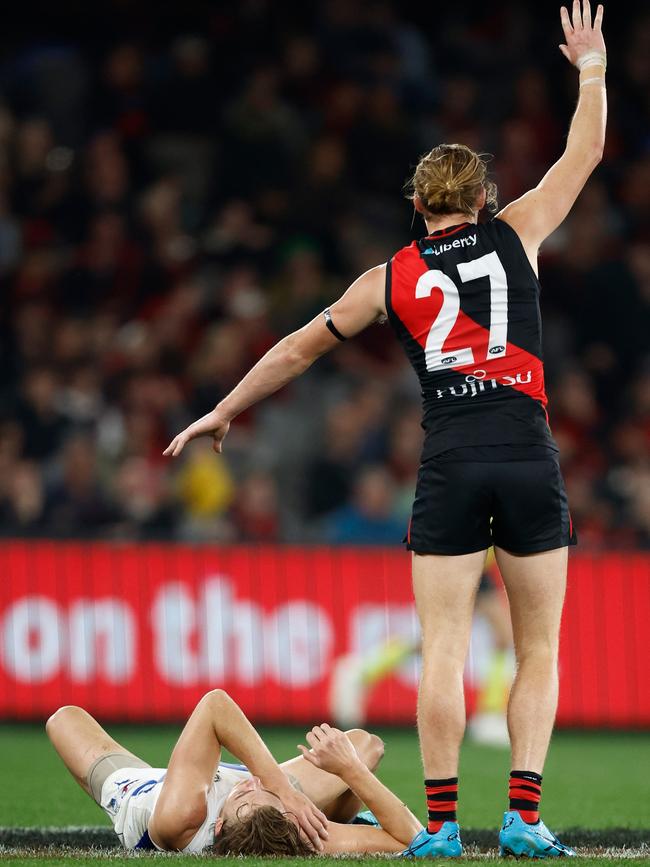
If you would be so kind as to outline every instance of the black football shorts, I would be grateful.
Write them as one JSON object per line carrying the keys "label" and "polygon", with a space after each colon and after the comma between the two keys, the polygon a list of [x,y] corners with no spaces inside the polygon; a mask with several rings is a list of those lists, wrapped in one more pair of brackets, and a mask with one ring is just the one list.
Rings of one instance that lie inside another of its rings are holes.
{"label": "black football shorts", "polygon": [[514,554],[529,554],[577,544],[557,454],[549,451],[546,457],[530,460],[492,461],[474,461],[433,458],[425,461],[420,468],[409,531],[405,541],[408,549],[421,554],[442,554],[457,555],[480,551],[494,545]]}

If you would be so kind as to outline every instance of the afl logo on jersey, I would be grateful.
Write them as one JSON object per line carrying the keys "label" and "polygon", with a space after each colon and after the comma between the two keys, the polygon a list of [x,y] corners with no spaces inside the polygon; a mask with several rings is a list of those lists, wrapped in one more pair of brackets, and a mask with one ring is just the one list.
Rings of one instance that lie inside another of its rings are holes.
{"label": "afl logo on jersey", "polygon": [[457,360],[457,356],[450,356],[443,358],[440,363],[444,365],[448,365],[451,364]]}
{"label": "afl logo on jersey", "polygon": [[494,355],[496,355],[501,354],[505,352],[505,347],[501,345],[496,345],[498,346],[491,347],[489,350],[489,354]]}

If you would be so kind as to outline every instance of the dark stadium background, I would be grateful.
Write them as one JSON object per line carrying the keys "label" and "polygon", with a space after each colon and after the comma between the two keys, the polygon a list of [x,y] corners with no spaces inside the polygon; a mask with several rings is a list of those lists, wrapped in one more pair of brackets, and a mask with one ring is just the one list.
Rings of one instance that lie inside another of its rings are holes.
{"label": "dark stadium background", "polygon": [[[235,421],[222,458],[198,441],[175,463],[160,454],[175,432],[215,404],[274,341],[321,311],[363,270],[384,260],[422,230],[401,190],[419,155],[439,141],[460,141],[496,155],[491,164],[503,204],[533,186],[560,153],[576,97],[576,75],[556,49],[561,37],[557,4],[454,4],[437,7],[393,2],[252,3],[14,5],[0,42],[0,516],[5,607],[39,592],[64,607],[90,586],[94,594],[139,583],[108,567],[94,544],[205,543],[214,557],[243,544],[256,561],[255,545],[398,546],[408,519],[421,439],[418,385],[387,326],[377,325],[316,364],[303,378]],[[591,587],[599,601],[584,617],[582,631],[591,641],[605,622],[611,645],[634,660],[646,617],[650,534],[650,155],[649,150],[650,14],[612,6],[605,11],[610,115],[605,157],[564,225],[544,244],[540,266],[550,418],[560,451],[580,547],[574,559],[575,587]],[[298,592],[279,548],[276,577],[251,564],[247,593],[256,598],[256,579],[279,599]],[[638,623],[624,642],[625,622],[611,610],[615,587],[617,614],[629,603]],[[633,681],[622,718],[642,722]],[[363,567],[342,577],[332,566],[334,578],[368,589]],[[40,621],[28,622],[25,642],[45,647]],[[617,674],[596,661],[593,669],[609,684]],[[4,712],[24,715],[30,708],[9,702]],[[71,543],[57,554],[40,539]],[[335,586],[319,583],[317,593],[333,595]],[[576,637],[571,653],[588,657]]]}
{"label": "dark stadium background", "polygon": [[[1,204],[0,241],[1,328],[0,525],[3,536],[252,541],[395,542],[406,521],[417,463],[419,423],[417,386],[387,328],[378,326],[320,363],[302,381],[244,416],[231,432],[225,457],[197,482],[192,463],[209,461],[204,443],[186,463],[171,467],[159,453],[178,428],[213,405],[272,342],[319,311],[365,268],[384,260],[421,228],[400,190],[418,156],[438,141],[462,141],[496,155],[492,166],[504,203],[531,187],[560,152],[576,95],[576,76],[557,50],[560,34],[556,4],[452,4],[435,10],[418,4],[330,2],[298,5],[246,2],[237,4],[92,4],[20,4],[3,34],[0,73]],[[541,266],[549,406],[583,550],[648,548],[650,540],[648,304],[650,295],[648,109],[650,17],[606,10],[611,110],[605,159],[562,228],[544,245]]]}

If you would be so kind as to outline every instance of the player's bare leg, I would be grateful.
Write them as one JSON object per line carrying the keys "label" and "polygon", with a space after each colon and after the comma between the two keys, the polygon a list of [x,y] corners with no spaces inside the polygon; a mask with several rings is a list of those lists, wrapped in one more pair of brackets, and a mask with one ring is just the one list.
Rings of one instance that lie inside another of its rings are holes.
{"label": "player's bare leg", "polygon": [[444,779],[457,776],[459,751],[466,723],[463,681],[464,666],[469,644],[476,592],[484,566],[487,552],[481,551],[470,554],[454,556],[428,555],[413,555],[413,583],[416,605],[422,628],[422,673],[418,698],[418,730],[426,779]]}
{"label": "player's bare leg", "polygon": [[55,749],[71,774],[83,789],[92,796],[88,782],[88,772],[92,764],[103,755],[121,753],[134,758],[140,764],[141,760],[111,737],[92,716],[80,707],[72,706],[65,706],[56,711],[46,722],[46,731]]}
{"label": "player's bare leg", "polygon": [[564,548],[523,556],[515,556],[497,547],[496,555],[509,599],[517,664],[517,671],[508,706],[508,722],[511,744],[513,769],[523,769],[542,774],[554,722],[558,696],[558,653],[560,620],[565,596],[568,549]]}
{"label": "player's bare leg", "polygon": [[[300,756],[283,763],[281,766],[284,771],[299,783],[301,789],[314,804],[325,813],[328,819],[339,822],[349,822],[363,806],[361,802],[339,777],[317,768]],[[362,760],[372,772],[376,769],[384,753],[384,742],[377,736],[362,729],[353,729],[346,732]]]}

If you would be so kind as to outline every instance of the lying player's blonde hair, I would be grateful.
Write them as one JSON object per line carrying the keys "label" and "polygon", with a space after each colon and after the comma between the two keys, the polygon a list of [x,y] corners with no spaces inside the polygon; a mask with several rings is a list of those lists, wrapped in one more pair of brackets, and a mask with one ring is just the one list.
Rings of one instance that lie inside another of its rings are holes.
{"label": "lying player's blonde hair", "polygon": [[212,851],[215,855],[258,856],[270,855],[281,856],[307,856],[315,854],[313,848],[301,835],[298,826],[289,818],[273,806],[261,806],[242,817],[224,823],[215,840]]}
{"label": "lying player's blonde hair", "polygon": [[420,159],[413,175],[407,183],[409,191],[408,197],[412,200],[417,196],[429,214],[444,214],[463,213],[471,216],[477,210],[477,200],[484,188],[486,193],[486,207],[493,211],[497,208],[497,191],[496,184],[487,178],[487,168],[486,155],[478,154],[464,144],[440,144]]}

